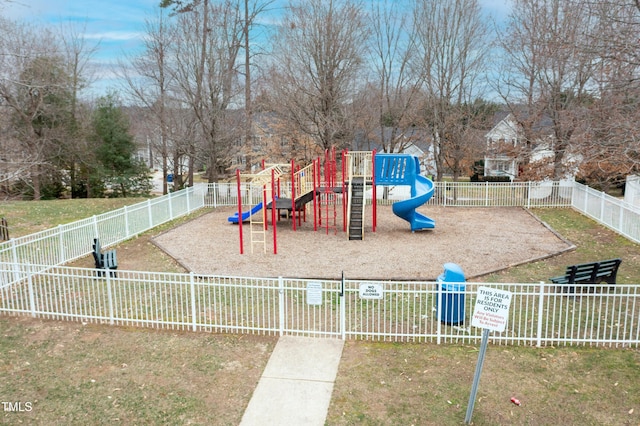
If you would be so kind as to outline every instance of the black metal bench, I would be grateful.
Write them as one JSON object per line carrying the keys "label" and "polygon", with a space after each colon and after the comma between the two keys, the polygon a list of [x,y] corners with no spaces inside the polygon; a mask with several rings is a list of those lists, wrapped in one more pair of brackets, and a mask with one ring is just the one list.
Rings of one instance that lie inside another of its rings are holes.
{"label": "black metal bench", "polygon": [[117,276],[116,270],[118,267],[116,254],[116,250],[107,250],[103,252],[101,249],[100,243],[98,239],[94,237],[93,248],[93,255],[95,263],[95,268],[100,270],[100,275],[105,277],[105,270],[110,270],[109,275],[113,277]]}
{"label": "black metal bench", "polygon": [[592,286],[583,286],[579,284],[600,284],[604,282],[609,284],[611,289],[615,285],[617,273],[621,260],[620,258],[596,262],[586,263],[568,266],[563,276],[554,277],[549,279],[553,283],[558,284],[561,291],[569,293],[576,293],[576,287],[583,291],[586,287],[591,293],[595,288]]}
{"label": "black metal bench", "polygon": [[10,239],[9,234],[9,228],[6,220],[3,216],[0,220],[0,241],[7,241]]}

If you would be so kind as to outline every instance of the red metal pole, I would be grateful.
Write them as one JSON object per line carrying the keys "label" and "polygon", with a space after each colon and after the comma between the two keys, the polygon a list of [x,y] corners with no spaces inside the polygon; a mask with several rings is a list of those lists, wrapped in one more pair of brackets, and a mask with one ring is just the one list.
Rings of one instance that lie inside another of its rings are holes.
{"label": "red metal pole", "polygon": [[274,254],[277,254],[277,241],[276,218],[276,206],[275,183],[275,170],[272,168],[271,185],[272,196],[271,207],[272,224],[273,230],[273,248]]}
{"label": "red metal pole", "polygon": [[336,146],[332,147],[331,158],[331,166],[332,170],[331,177],[331,188],[335,187],[337,178],[337,170],[336,155],[336,151],[335,147]]}
{"label": "red metal pole", "polygon": [[291,159],[291,192],[292,212],[293,230],[296,231],[296,225],[295,196],[295,164],[294,159]]}
{"label": "red metal pole", "polygon": [[[298,222],[298,226],[301,226],[302,224],[302,216],[304,216],[298,213],[297,214]],[[298,172],[300,171],[301,167],[299,166],[297,166]],[[300,192],[302,192],[302,185],[300,185]],[[304,209],[304,206],[301,207]]]}
{"label": "red metal pole", "polygon": [[240,175],[240,170],[236,168],[237,186],[238,212],[238,224],[239,230],[240,250],[240,254],[243,254],[243,239],[242,216],[242,203],[241,198]]}
{"label": "red metal pole", "polygon": [[372,152],[372,198],[373,196],[372,205],[372,231],[376,233],[377,219],[377,195],[375,175],[375,165],[376,167],[375,160],[376,152],[375,148]]}
{"label": "red metal pole", "polygon": [[312,169],[313,177],[313,197],[314,219],[314,231],[317,231],[317,193],[318,183],[317,168],[318,164],[316,160],[314,159],[312,163],[313,165]]}

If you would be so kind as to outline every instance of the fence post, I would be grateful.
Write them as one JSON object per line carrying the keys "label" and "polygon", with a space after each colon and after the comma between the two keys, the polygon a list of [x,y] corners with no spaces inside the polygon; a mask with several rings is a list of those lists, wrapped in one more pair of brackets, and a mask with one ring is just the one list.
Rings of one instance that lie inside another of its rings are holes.
{"label": "fence post", "polygon": [[485,181],[485,207],[489,206],[489,182],[487,181]]}
{"label": "fence post", "polygon": [[107,269],[104,270],[106,275],[107,285],[108,306],[109,308],[109,323],[110,325],[114,325],[114,309],[112,292],[111,277],[111,270],[107,268]]}
{"label": "fence post", "polygon": [[341,286],[341,290],[339,296],[340,311],[341,335],[342,340],[346,340],[346,317],[345,294],[345,284],[344,271],[342,274]]}
{"label": "fence post", "polygon": [[437,305],[436,314],[437,328],[436,330],[437,338],[436,342],[438,345],[441,344],[442,332],[442,325],[440,319],[441,314],[439,309],[442,309],[442,286],[436,283],[437,295]]}
{"label": "fence post", "polygon": [[129,238],[131,234],[130,235],[129,217],[128,210],[128,206],[125,205],[124,208],[125,228],[125,232],[126,238]]}
{"label": "fence post", "polygon": [[99,239],[100,238],[98,226],[97,217],[98,216],[94,215],[92,217],[93,221],[94,231],[94,237]]}
{"label": "fence post", "polygon": [[168,204],[169,216],[170,220],[172,220],[174,219],[173,215],[172,200],[172,193],[170,192],[169,191],[167,195],[168,199]]}
{"label": "fence post", "polygon": [[446,181],[439,182],[442,184],[442,201],[443,199],[442,205],[446,207],[447,205],[447,185]]}
{"label": "fence post", "polygon": [[186,196],[187,214],[191,214],[190,197],[193,195],[190,193],[193,193],[193,187],[187,187],[185,192]]}
{"label": "fence post", "polygon": [[64,247],[63,236],[64,234],[62,225],[58,225],[57,228],[58,233],[59,237],[59,252],[60,252],[58,260],[59,264],[67,262],[66,261],[66,259]]}
{"label": "fence post", "polygon": [[526,202],[527,206],[527,209],[530,209],[531,205],[531,182],[530,179],[527,183],[527,198]]}
{"label": "fence post", "polygon": [[32,317],[36,318],[36,314],[35,293],[33,287],[32,275],[32,271],[29,271],[28,274],[27,278],[28,282],[29,302]]}
{"label": "fence post", "polygon": [[13,278],[17,281],[21,279],[22,277],[21,270],[19,266],[20,262],[19,263],[17,251],[16,242],[15,238],[10,240],[11,244],[11,248],[13,260],[13,266],[15,277]]}
{"label": "fence post", "polygon": [[284,335],[285,317],[285,304],[284,283],[283,279],[280,275],[278,278],[278,289],[279,297],[278,295],[279,321],[279,335],[282,336]]}
{"label": "fence post", "polygon": [[154,227],[152,210],[151,205],[151,201],[149,198],[147,201],[148,216],[149,222],[149,228],[147,229],[150,229]]}
{"label": "fence post", "polygon": [[190,277],[191,297],[191,301],[192,309],[191,307],[192,323],[192,327],[194,332],[197,331],[197,327],[196,306],[196,298],[195,291],[196,293],[195,284],[195,280],[194,273],[190,271]]}
{"label": "fence post", "polygon": [[213,207],[216,208],[217,208],[217,195],[219,188],[219,187],[218,183],[214,183],[212,184],[213,198]]}
{"label": "fence post", "polygon": [[539,301],[538,308],[538,313],[537,336],[537,341],[536,346],[541,348],[542,344],[542,336],[543,318],[544,302],[545,288],[545,284],[542,280],[540,283]]}

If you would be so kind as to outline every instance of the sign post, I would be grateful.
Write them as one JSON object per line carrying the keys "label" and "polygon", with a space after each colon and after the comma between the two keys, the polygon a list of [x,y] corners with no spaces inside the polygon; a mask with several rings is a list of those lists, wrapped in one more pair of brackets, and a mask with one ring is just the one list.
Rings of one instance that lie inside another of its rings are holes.
{"label": "sign post", "polygon": [[472,317],[472,326],[483,328],[482,341],[474,376],[469,403],[467,409],[465,420],[466,425],[471,422],[472,413],[474,408],[477,390],[484,361],[490,331],[494,331],[503,332],[505,329],[512,297],[512,293],[504,290],[498,290],[488,287],[479,287]]}

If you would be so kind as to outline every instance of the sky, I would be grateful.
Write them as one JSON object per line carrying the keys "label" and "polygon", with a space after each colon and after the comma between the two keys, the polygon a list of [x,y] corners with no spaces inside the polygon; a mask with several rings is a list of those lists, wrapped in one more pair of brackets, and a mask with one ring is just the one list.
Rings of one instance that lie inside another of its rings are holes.
{"label": "sky", "polygon": [[[159,7],[160,0],[16,0],[6,1],[0,0],[0,13],[6,18],[21,22],[29,22],[35,25],[77,24],[83,31],[90,46],[99,44],[98,50],[94,56],[98,72],[95,77],[99,79],[94,85],[93,89],[98,96],[118,84],[110,70],[117,63],[117,59],[133,53],[140,49],[144,33],[144,20],[154,16]],[[480,0],[480,4],[485,12],[493,16],[499,21],[504,19],[509,11],[510,0]],[[277,14],[287,0],[274,0],[272,13]]]}

